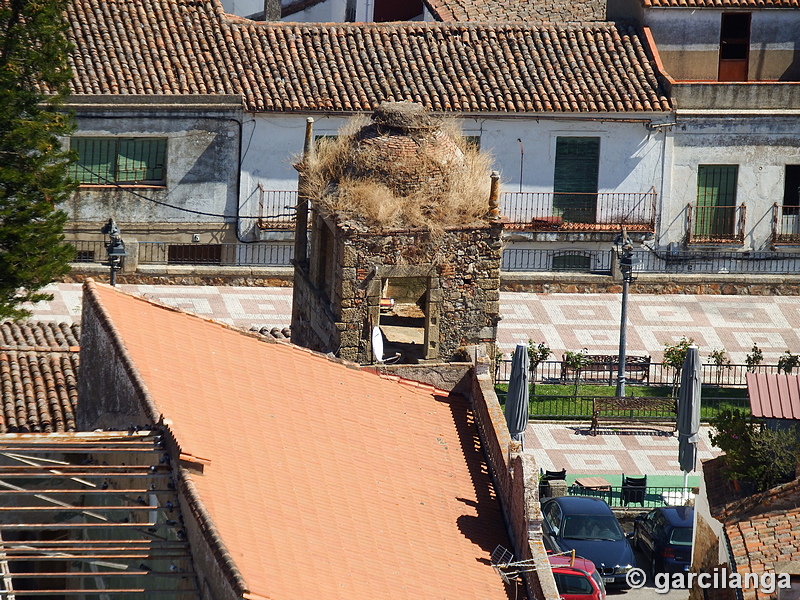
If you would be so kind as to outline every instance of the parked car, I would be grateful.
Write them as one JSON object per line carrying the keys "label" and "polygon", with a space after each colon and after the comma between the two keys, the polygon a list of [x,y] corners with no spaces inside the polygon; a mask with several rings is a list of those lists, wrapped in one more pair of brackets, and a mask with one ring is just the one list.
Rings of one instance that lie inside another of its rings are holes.
{"label": "parked car", "polygon": [[544,531],[553,538],[562,550],[575,550],[577,555],[593,562],[604,583],[627,586],[626,575],[635,565],[633,550],[618,521],[607,503],[599,498],[572,496],[563,496],[546,500],[542,505]]}
{"label": "parked car", "polygon": [[633,541],[634,545],[641,549],[650,561],[652,573],[673,572],[687,572],[690,566],[692,549],[694,511],[693,507],[680,506],[678,507],[660,507],[636,518],[634,522]]}
{"label": "parked car", "polygon": [[602,579],[599,575],[593,562],[583,558],[574,557],[570,554],[550,555],[549,560],[559,594],[565,600],[605,600],[606,592]]}

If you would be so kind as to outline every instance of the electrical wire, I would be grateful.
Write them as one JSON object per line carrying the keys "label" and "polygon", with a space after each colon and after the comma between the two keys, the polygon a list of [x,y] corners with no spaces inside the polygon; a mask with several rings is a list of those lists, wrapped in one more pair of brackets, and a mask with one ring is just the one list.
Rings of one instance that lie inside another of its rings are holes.
{"label": "electrical wire", "polygon": [[158,205],[180,211],[202,216],[206,216],[232,220],[236,218],[235,216],[201,211],[181,207],[151,198],[113,181],[106,178],[99,174],[94,172],[84,165],[77,165],[82,169],[91,175],[95,178],[104,182],[104,184],[116,187],[117,189]]}

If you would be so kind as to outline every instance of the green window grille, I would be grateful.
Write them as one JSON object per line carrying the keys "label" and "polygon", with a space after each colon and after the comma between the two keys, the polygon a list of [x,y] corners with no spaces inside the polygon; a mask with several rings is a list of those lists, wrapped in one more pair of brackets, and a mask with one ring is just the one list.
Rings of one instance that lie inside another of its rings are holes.
{"label": "green window grille", "polygon": [[694,237],[703,238],[729,237],[735,233],[735,214],[736,190],[738,174],[738,165],[698,165],[698,174],[697,201],[694,229]]}
{"label": "green window grille", "polygon": [[555,157],[553,215],[562,217],[565,221],[591,223],[595,221],[596,214],[600,149],[600,137],[558,137],[556,141],[556,153]]}
{"label": "green window grille", "polygon": [[82,184],[137,184],[164,185],[165,178],[166,139],[158,138],[90,138],[76,137],[71,140],[71,148],[77,152],[78,158],[71,166],[70,176]]}

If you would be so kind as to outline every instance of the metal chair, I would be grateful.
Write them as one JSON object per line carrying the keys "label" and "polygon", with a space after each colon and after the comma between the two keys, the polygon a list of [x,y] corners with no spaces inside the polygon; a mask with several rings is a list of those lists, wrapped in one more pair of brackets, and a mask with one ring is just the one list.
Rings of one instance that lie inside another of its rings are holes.
{"label": "metal chair", "polygon": [[628,477],[623,474],[622,479],[621,498],[623,505],[627,507],[629,503],[639,503],[644,507],[647,483],[647,476],[637,477]]}

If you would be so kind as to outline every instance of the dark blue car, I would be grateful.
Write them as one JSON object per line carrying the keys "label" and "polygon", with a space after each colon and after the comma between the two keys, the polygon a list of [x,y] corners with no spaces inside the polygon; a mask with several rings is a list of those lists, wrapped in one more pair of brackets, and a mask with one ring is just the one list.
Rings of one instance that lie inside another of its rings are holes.
{"label": "dark blue car", "polygon": [[685,572],[689,570],[691,560],[694,513],[693,507],[681,506],[679,507],[663,507],[657,508],[644,515],[638,516],[634,523],[633,541],[635,546],[639,547],[649,559],[653,573],[678,572]]}
{"label": "dark blue car", "polygon": [[577,555],[593,562],[605,584],[627,585],[626,575],[635,565],[633,551],[618,521],[605,501],[598,498],[566,496],[547,499],[542,505],[544,532],[555,539],[562,551],[575,549]]}

